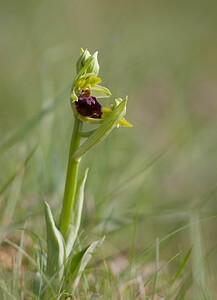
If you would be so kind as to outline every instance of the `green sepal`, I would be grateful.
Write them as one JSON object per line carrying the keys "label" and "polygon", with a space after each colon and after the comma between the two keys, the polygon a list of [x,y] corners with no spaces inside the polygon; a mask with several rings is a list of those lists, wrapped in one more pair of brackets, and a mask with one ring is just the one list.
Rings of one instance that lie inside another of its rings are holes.
{"label": "green sepal", "polygon": [[121,118],[117,125],[118,128],[119,126],[122,127],[132,127],[134,126],[125,119],[126,118]]}
{"label": "green sepal", "polygon": [[73,257],[71,261],[70,268],[67,280],[70,282],[70,286],[71,286],[71,282],[73,282],[72,291],[74,291],[74,290],[77,286],[81,276],[88,263],[97,249],[102,243],[104,239],[103,237],[101,240],[96,241],[79,252],[75,255]]}
{"label": "green sepal", "polygon": [[75,201],[73,205],[73,208],[71,222],[65,238],[66,255],[67,259],[71,252],[77,236],[80,225],[84,198],[84,189],[86,181],[88,170],[87,168],[82,177],[78,183],[76,188],[76,192]]}
{"label": "green sepal", "polygon": [[[117,125],[117,127],[132,127],[134,126],[125,119],[126,118],[121,118]],[[103,108],[102,109],[102,119],[106,119],[112,112],[115,109]]]}
{"label": "green sepal", "polygon": [[63,275],[64,270],[65,252],[65,247],[63,238],[61,233],[57,228],[54,221],[51,210],[47,202],[44,202],[45,214],[46,225],[47,237],[47,261],[46,272],[49,277],[55,276],[56,279],[61,280]]}
{"label": "green sepal", "polygon": [[89,84],[91,87],[91,91],[92,93],[92,88],[96,85],[101,82],[101,79],[98,77],[91,77],[93,78],[89,78],[86,80],[86,84]]}
{"label": "green sepal", "polygon": [[127,98],[121,102],[111,113],[104,121],[93,133],[79,148],[74,154],[72,158],[77,160],[78,159],[82,157],[88,150],[97,144],[101,141],[110,133],[113,128],[117,126],[121,118],[125,115],[126,111],[126,108]]}
{"label": "green sepal", "polygon": [[98,85],[96,85],[92,87],[91,90],[91,94],[97,98],[107,98],[111,96],[111,92],[105,87]]}

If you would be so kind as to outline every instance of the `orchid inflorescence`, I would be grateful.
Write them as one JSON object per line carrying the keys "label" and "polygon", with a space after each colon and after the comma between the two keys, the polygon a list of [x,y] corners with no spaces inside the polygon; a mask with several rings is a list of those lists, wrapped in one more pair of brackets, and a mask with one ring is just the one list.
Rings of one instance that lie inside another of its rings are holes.
{"label": "orchid inflorescence", "polygon": [[[114,103],[110,104],[110,108],[102,107],[97,99],[110,97],[111,93],[107,88],[100,85],[101,80],[98,76],[99,71],[98,52],[91,55],[88,50],[81,49],[81,54],[76,64],[77,73],[72,86],[70,97],[71,104],[74,116],[74,125],[69,154],[67,173],[62,208],[59,225],[58,227],[55,222],[49,205],[45,201],[45,212],[47,239],[47,251],[46,260],[40,256],[39,259],[41,261],[39,269],[35,276],[34,285],[34,293],[41,299],[66,299],[73,299],[74,293],[83,271],[94,252],[100,245],[104,239],[96,241],[82,250],[78,251],[79,246],[78,236],[84,199],[84,188],[87,176],[88,168],[78,181],[78,170],[80,161],[84,154],[101,141],[116,127],[133,127],[125,118],[127,98],[123,100],[120,98],[116,99]],[[100,125],[96,129],[85,132],[82,131],[83,123],[94,124]],[[80,139],[86,139],[82,144]]]}
{"label": "orchid inflorescence", "polygon": [[[99,70],[98,56],[98,52],[95,52],[92,56],[86,48],[85,52],[82,48],[81,50],[81,55],[76,65],[77,75],[74,81],[71,93],[72,107],[76,117],[87,123],[98,124],[103,122],[97,121],[87,119],[87,118],[102,119],[102,120],[108,117],[116,106],[118,106],[122,100],[121,98],[115,100],[115,105],[112,103],[110,108],[103,108],[96,98],[107,98],[111,96],[111,93],[108,88],[100,85],[101,80],[98,76]],[[123,118],[121,118],[117,126],[132,127],[132,125]],[[85,119],[80,116],[87,117]]]}

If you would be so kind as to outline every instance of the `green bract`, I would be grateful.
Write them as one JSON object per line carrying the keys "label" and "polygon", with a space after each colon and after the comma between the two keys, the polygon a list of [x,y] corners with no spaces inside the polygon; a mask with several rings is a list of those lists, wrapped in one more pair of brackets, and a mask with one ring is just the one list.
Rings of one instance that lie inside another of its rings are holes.
{"label": "green bract", "polygon": [[110,133],[113,128],[117,126],[122,117],[126,114],[126,109],[127,99],[125,99],[115,108],[107,118],[103,120],[103,122],[89,137],[80,147],[74,154],[73,157],[75,159],[79,159],[90,149],[101,141],[106,138],[106,136]]}
{"label": "green bract", "polygon": [[81,54],[76,64],[76,67],[77,73],[83,68],[86,63],[88,58],[91,56],[88,50],[86,48],[85,52],[81,47]]}
{"label": "green bract", "polygon": [[87,70],[87,72],[92,73],[93,73],[96,78],[99,72],[99,68],[100,68],[98,61],[98,52],[99,51],[95,52],[92,56],[93,59],[90,65]]}

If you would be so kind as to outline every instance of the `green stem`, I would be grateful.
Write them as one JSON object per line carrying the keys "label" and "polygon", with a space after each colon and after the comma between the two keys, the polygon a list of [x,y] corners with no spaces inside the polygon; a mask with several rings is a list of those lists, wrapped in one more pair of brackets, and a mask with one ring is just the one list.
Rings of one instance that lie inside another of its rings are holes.
{"label": "green stem", "polygon": [[77,149],[79,148],[80,142],[81,136],[80,138],[79,132],[81,132],[82,128],[82,123],[79,119],[75,118],[70,148],[67,172],[65,187],[61,216],[60,221],[60,230],[64,238],[65,238],[68,229],[70,224],[72,213],[75,195],[76,191],[78,172],[78,168],[80,159],[76,159],[72,158]]}
{"label": "green stem", "polygon": [[87,138],[92,134],[94,134],[92,133],[96,130],[95,129],[90,131],[85,132],[81,132],[79,133],[81,137],[86,138]]}

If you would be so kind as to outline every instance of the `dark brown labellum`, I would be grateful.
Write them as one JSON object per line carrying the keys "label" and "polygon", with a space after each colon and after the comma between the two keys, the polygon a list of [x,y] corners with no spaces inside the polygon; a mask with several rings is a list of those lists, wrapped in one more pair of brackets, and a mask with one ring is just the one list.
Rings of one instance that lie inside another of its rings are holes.
{"label": "dark brown labellum", "polygon": [[94,96],[90,96],[90,94],[88,97],[80,96],[78,97],[78,101],[75,102],[77,112],[83,116],[85,117],[96,118],[101,118],[102,112],[102,107],[99,103]]}

